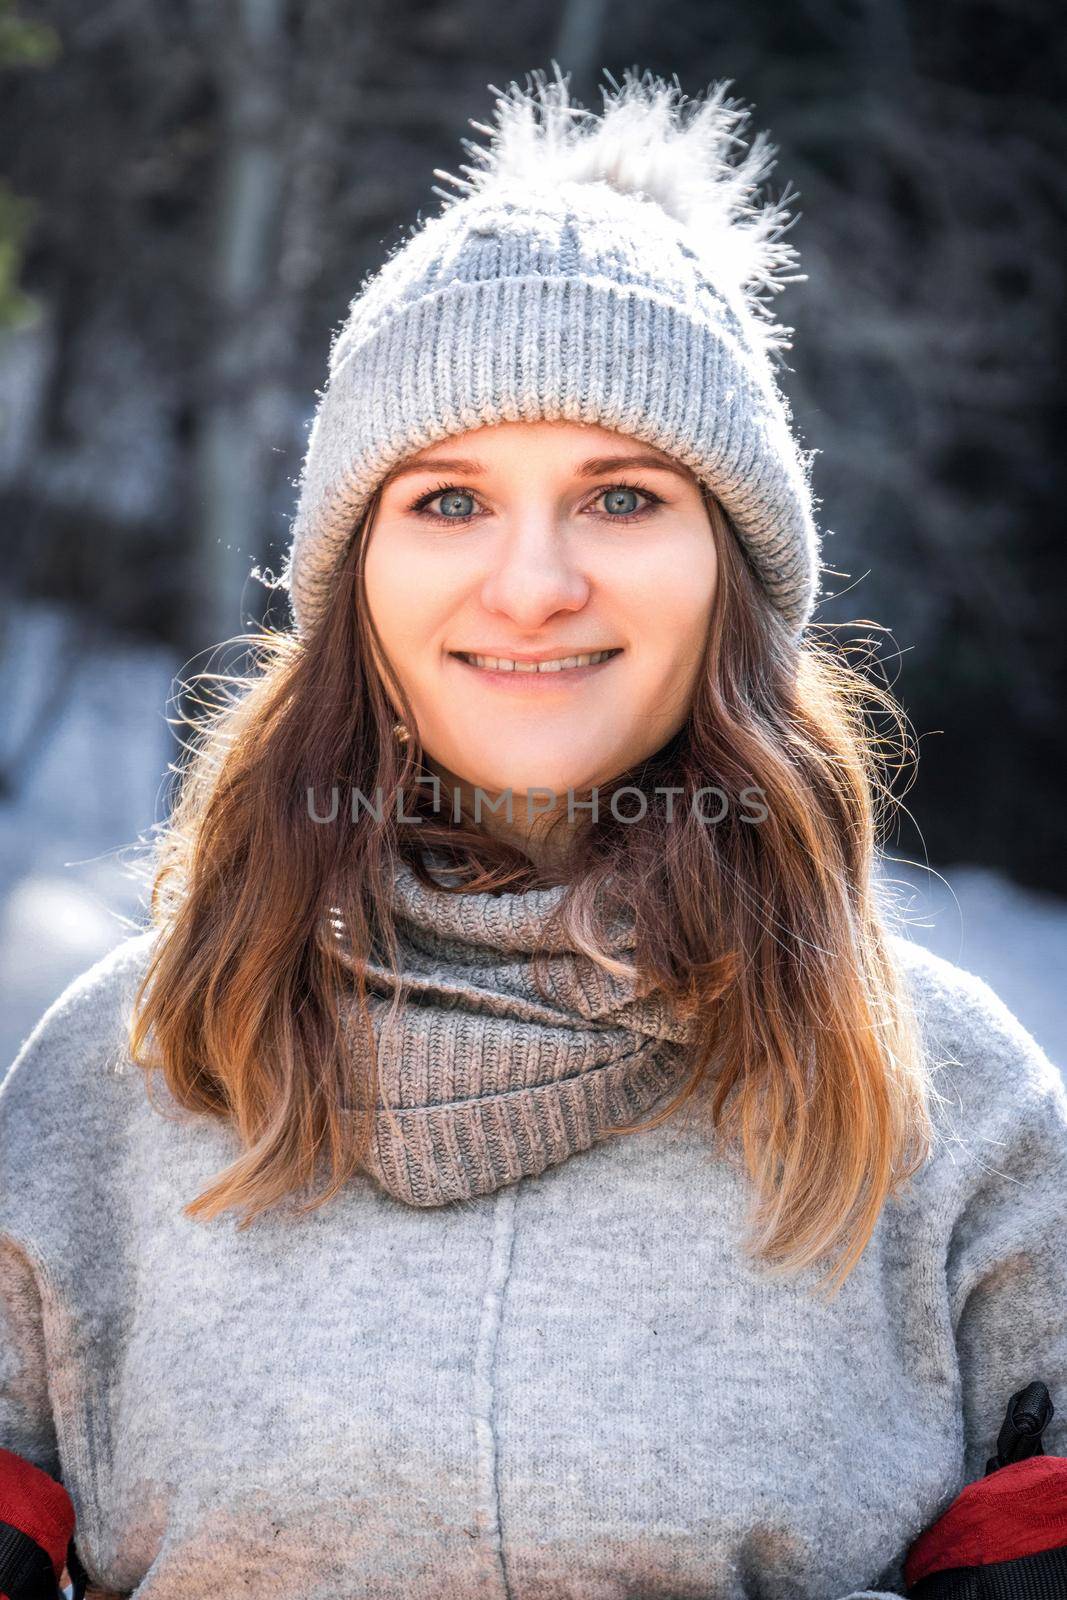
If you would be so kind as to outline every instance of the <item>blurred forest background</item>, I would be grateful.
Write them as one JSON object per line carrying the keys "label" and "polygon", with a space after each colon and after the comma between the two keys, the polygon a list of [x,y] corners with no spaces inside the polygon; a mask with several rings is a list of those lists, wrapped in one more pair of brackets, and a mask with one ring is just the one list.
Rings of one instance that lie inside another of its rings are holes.
{"label": "blurred forest background", "polygon": [[804,443],[819,448],[814,477],[835,596],[819,607],[819,622],[884,625],[877,651],[918,735],[921,756],[897,853],[941,870],[949,884],[917,874],[933,918],[922,936],[994,982],[1060,1061],[1067,892],[1058,785],[1067,759],[1062,268],[1067,226],[1062,13],[1041,0],[745,0],[516,0],[507,8],[489,0],[0,0],[0,525],[3,531],[0,662],[5,718],[0,744],[0,964],[13,1007],[3,1044],[9,1050],[67,979],[123,934],[115,915],[133,913],[115,853],[165,813],[177,676],[205,667],[207,652],[251,622],[286,622],[285,599],[250,574],[280,571],[303,453],[331,338],[362,282],[418,216],[437,211],[433,167],[457,171],[470,118],[488,120],[497,87],[558,59],[578,98],[599,110],[602,67],[676,74],[690,96],[725,77],[780,150],[769,190],[799,189],[794,241],[808,281],[788,286],[775,311],[797,330],[784,381]]}

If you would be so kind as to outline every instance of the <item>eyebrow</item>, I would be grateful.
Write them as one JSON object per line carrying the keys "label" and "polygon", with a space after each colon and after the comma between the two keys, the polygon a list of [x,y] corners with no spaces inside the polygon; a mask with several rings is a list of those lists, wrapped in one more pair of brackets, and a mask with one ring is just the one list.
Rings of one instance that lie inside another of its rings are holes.
{"label": "eyebrow", "polygon": [[[667,456],[649,452],[644,453],[595,457],[582,462],[575,470],[575,476],[582,478],[595,478],[614,471],[639,468],[669,472],[691,482],[693,477],[688,469]],[[405,476],[436,471],[456,472],[469,477],[475,477],[485,473],[488,469],[484,463],[472,458],[441,457],[402,463],[386,474],[381,483],[382,490],[398,479]]]}

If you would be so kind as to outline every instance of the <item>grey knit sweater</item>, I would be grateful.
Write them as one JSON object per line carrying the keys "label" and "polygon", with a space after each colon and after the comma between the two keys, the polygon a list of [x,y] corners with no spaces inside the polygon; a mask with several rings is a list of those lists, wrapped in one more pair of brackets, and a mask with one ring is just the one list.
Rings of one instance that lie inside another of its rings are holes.
{"label": "grey knit sweater", "polygon": [[[768,1282],[738,1250],[749,1195],[736,1168],[716,1156],[697,1107],[639,1135],[583,1142],[578,1125],[552,1164],[450,1204],[408,1204],[363,1174],[326,1208],[300,1219],[283,1208],[239,1232],[232,1213],[205,1226],[180,1210],[238,1151],[235,1134],[219,1123],[161,1117],[123,1050],[124,1015],[155,935],[129,939],[70,986],[41,1019],[0,1086],[0,1442],[65,1481],[75,1503],[80,1553],[95,1583],[142,1600],[338,1600],[858,1600],[903,1593],[902,1560],[910,1544],[986,1466],[1010,1393],[1041,1376],[1059,1409],[1044,1439],[1048,1453],[1067,1454],[1067,1095],[1056,1068],[981,980],[897,938],[951,1114],[939,1108],[940,1144],[902,1198],[885,1206],[872,1242],[831,1307],[811,1295],[808,1279]],[[460,1092],[476,1101],[545,1086],[541,1052],[499,1049],[493,1076],[467,1077]],[[489,963],[454,985],[456,1044],[501,976]],[[479,1161],[460,1121],[439,1159]],[[602,1070],[594,1052],[578,1072]]]}

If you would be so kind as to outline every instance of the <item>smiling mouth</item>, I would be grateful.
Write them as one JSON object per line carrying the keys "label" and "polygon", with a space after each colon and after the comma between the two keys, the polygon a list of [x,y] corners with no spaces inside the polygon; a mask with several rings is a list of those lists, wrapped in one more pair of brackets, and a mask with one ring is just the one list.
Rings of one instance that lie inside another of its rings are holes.
{"label": "smiling mouth", "polygon": [[542,661],[527,661],[506,657],[488,656],[459,651],[449,652],[453,657],[470,666],[487,673],[541,676],[551,674],[567,674],[603,664],[622,652],[622,646],[610,649],[570,655]]}

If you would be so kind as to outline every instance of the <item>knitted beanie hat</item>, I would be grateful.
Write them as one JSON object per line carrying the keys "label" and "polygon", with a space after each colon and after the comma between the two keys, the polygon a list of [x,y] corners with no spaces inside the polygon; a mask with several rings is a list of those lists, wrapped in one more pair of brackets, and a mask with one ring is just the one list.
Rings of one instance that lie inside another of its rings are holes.
{"label": "knitted beanie hat", "polygon": [[729,79],[692,101],[672,82],[630,68],[604,95],[602,117],[569,100],[568,82],[555,62],[553,82],[538,70],[497,97],[495,127],[470,123],[490,138],[488,148],[461,140],[479,167],[460,164],[466,179],[437,170],[461,195],[433,187],[444,203],[363,284],[331,346],[328,381],[311,428],[283,582],[288,586],[296,628],[306,633],[322,614],[334,570],[381,478],[404,457],[444,437],[507,421],[564,420],[594,423],[659,447],[679,460],[716,496],[769,599],[794,635],[808,622],[818,592],[819,548],[810,483],[812,458],[793,438],[788,402],[776,383],[774,366],[794,330],[775,321],[764,296],[805,275],[782,276],[798,256],[782,236],[790,222],[785,205],[756,198],[777,151],[760,132],[747,148],[734,130],[749,113],[724,95]]}

